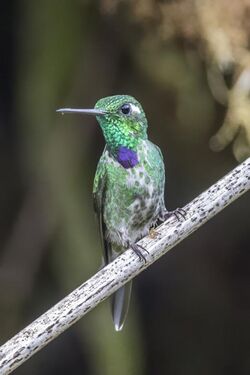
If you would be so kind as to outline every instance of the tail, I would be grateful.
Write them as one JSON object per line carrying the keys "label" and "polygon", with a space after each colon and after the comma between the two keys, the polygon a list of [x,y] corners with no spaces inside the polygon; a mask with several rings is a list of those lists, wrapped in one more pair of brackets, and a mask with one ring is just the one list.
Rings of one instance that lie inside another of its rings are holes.
{"label": "tail", "polygon": [[129,307],[131,293],[132,285],[132,281],[130,281],[124,286],[117,290],[112,297],[111,303],[112,315],[115,328],[116,332],[122,330],[128,311]]}
{"label": "tail", "polygon": [[[111,304],[112,316],[116,332],[122,330],[128,311],[129,307],[132,285],[132,280],[125,285],[119,289],[112,295],[111,300]],[[106,265],[110,263],[114,259],[117,257],[117,252],[113,251],[111,243],[105,240],[104,245],[104,264]]]}

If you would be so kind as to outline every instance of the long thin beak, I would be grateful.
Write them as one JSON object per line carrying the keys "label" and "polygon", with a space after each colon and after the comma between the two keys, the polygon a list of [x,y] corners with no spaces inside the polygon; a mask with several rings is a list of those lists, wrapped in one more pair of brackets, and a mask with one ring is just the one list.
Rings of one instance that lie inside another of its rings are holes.
{"label": "long thin beak", "polygon": [[80,109],[66,108],[62,108],[55,111],[63,114],[66,113],[76,113],[92,115],[96,116],[105,115],[106,113],[105,111],[96,109]]}

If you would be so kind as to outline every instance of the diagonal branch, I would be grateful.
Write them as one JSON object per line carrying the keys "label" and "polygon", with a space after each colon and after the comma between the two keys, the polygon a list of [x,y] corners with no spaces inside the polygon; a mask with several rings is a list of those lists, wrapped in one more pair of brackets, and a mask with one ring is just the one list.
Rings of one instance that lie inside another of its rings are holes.
{"label": "diagonal branch", "polygon": [[231,203],[250,189],[250,157],[248,159],[195,199],[184,207],[187,213],[186,220],[178,222],[173,216],[156,229],[157,235],[154,239],[146,237],[140,241],[141,246],[148,250],[149,254],[145,254],[147,262],[141,262],[132,250],[128,250],[117,258],[107,266],[101,270],[66,297],[6,343],[0,349],[0,375],[10,373],[34,354],[67,329],[74,323],[91,310],[129,280],[133,278],[148,267],[155,261]]}

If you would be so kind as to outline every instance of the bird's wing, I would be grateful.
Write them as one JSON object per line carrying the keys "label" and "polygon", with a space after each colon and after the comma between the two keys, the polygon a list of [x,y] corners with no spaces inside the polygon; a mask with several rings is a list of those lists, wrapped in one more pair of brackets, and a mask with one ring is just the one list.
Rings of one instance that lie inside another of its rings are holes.
{"label": "bird's wing", "polygon": [[[98,221],[105,264],[108,264],[112,259],[112,248],[111,243],[107,240],[106,235],[106,226],[104,222],[103,213],[104,207],[105,197],[107,186],[107,163],[105,150],[98,164],[95,176],[94,183],[93,193],[94,203],[94,207],[96,215]],[[116,329],[118,332],[122,329],[128,310],[131,292],[132,281],[131,281],[114,293],[111,301],[113,321]]]}
{"label": "bird's wing", "polygon": [[163,181],[163,185],[165,185],[165,171],[164,160],[162,152],[160,148],[156,145],[154,145],[160,157],[160,161],[159,168],[161,175],[161,181]]}
{"label": "bird's wing", "polygon": [[164,194],[165,184],[165,168],[163,156],[161,149],[157,146],[155,144],[155,148],[158,154],[159,158],[158,168],[157,168],[159,175],[159,179],[162,185],[162,191],[163,193],[162,198],[160,202],[161,204],[161,208],[159,216],[159,217],[162,222],[164,218],[167,211],[167,210],[165,206]]}
{"label": "bird's wing", "polygon": [[98,164],[94,180],[93,192],[94,208],[96,215],[98,223],[101,240],[101,243],[103,250],[104,261],[106,265],[111,261],[112,257],[112,251],[111,244],[107,241],[106,236],[106,226],[104,222],[103,213],[104,207],[105,197],[107,182],[105,150],[104,150],[103,154]]}
{"label": "bird's wing", "polygon": [[161,150],[159,146],[155,145],[154,145],[158,152],[162,160],[163,160],[163,155]]}

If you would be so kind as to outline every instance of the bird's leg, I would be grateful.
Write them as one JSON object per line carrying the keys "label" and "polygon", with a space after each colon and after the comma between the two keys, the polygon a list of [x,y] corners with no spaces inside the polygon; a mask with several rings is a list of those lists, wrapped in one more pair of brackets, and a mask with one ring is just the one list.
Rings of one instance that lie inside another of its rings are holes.
{"label": "bird's leg", "polygon": [[184,221],[186,218],[186,216],[187,214],[185,210],[181,208],[176,208],[175,210],[166,212],[164,216],[164,220],[166,220],[173,215],[175,215],[176,219],[179,221],[183,219]]}
{"label": "bird's leg", "polygon": [[145,257],[142,253],[142,251],[144,251],[148,254],[150,253],[142,246],[138,244],[134,243],[129,243],[128,246],[129,247],[132,249],[139,258],[140,261],[142,261],[146,262],[146,258]]}

